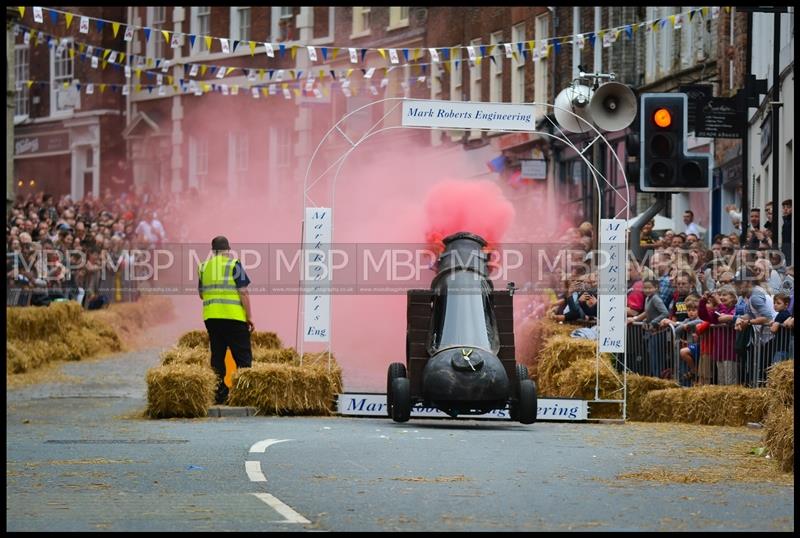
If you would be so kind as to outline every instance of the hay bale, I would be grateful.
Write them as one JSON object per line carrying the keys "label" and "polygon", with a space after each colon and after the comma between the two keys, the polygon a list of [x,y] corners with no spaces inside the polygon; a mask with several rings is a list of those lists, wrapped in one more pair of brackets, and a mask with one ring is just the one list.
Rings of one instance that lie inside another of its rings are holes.
{"label": "hay bale", "polygon": [[777,363],[768,369],[767,396],[770,412],[774,409],[778,410],[793,407],[794,401],[794,375],[793,360],[788,360]]}
{"label": "hay bale", "polygon": [[793,472],[794,468],[794,442],[793,438],[794,416],[794,408],[793,406],[786,408],[771,408],[764,424],[765,428],[764,442],[770,456],[778,462],[784,472]]}
{"label": "hay bale", "polygon": [[322,414],[329,415],[332,411],[339,384],[327,370],[316,366],[300,366],[272,363],[255,363],[253,367],[237,370],[233,377],[233,386],[230,391],[228,403],[235,406],[255,406],[260,414],[295,415]]}
{"label": "hay bale", "polygon": [[181,347],[195,348],[197,347],[209,349],[209,344],[208,333],[204,330],[193,330],[182,335],[179,339],[177,345]]}
{"label": "hay bale", "polygon": [[767,400],[765,389],[751,389],[738,386],[708,386],[656,390],[648,392],[642,400],[638,418],[643,421],[664,422],[678,422],[713,425],[740,426],[745,425],[749,422],[761,422],[765,417]]}
{"label": "hay bale", "polygon": [[175,346],[160,353],[161,365],[179,364],[198,365],[210,366],[210,352],[207,348],[197,347],[189,347]]}
{"label": "hay bale", "polygon": [[[536,380],[539,393],[544,396],[558,395],[558,384],[556,376],[568,368],[572,363],[582,360],[595,360],[596,352],[596,342],[592,340],[574,338],[563,335],[557,335],[550,338],[540,352],[538,358],[537,376]],[[607,354],[601,354],[601,361],[611,361],[611,356]]]}
{"label": "hay bale", "polygon": [[252,348],[253,363],[294,363],[298,361],[299,355],[297,351],[293,348],[284,348],[280,349],[266,348],[260,346],[256,346]]}
{"label": "hay bale", "polygon": [[79,323],[83,310],[77,302],[68,301],[51,304],[45,307],[7,307],[7,340],[36,341],[57,334],[64,334],[74,327]]}
{"label": "hay bale", "polygon": [[662,390],[672,388],[679,388],[679,386],[675,381],[648,376],[644,376],[630,372],[627,377],[627,410],[626,415],[629,420],[644,420],[641,418],[642,408],[642,403],[647,393],[654,390]]}
{"label": "hay bale", "polygon": [[277,349],[282,348],[282,342],[276,333],[272,332],[262,332],[256,331],[251,334],[251,345],[254,347],[259,347]]}
{"label": "hay bale", "polygon": [[164,366],[158,366],[147,371],[146,380],[148,386],[147,395],[147,407],[146,414],[152,418],[166,418],[177,417],[190,418],[207,416],[208,408],[213,404],[217,385],[217,377],[209,367],[184,364],[171,364]]}

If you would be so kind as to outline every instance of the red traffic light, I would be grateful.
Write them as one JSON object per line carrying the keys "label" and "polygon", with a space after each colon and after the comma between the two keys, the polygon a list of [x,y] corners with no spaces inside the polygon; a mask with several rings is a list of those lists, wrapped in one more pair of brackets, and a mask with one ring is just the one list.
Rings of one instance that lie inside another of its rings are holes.
{"label": "red traffic light", "polygon": [[653,115],[653,119],[655,123],[658,127],[664,128],[668,128],[672,123],[672,114],[668,109],[664,108],[658,108]]}

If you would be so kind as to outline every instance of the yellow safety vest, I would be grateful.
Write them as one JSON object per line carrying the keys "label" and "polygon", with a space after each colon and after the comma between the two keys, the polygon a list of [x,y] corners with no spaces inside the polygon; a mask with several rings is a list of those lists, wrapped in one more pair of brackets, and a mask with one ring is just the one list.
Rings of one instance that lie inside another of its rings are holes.
{"label": "yellow safety vest", "polygon": [[238,259],[217,255],[199,265],[198,273],[200,277],[201,293],[203,301],[203,319],[231,319],[245,322],[247,319],[246,312],[242,304],[232,273]]}

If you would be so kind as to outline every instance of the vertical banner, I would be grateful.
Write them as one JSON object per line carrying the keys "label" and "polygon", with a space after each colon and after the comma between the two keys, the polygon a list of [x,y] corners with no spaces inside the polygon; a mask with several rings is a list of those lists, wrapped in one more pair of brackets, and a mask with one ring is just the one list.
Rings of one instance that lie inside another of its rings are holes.
{"label": "vertical banner", "polygon": [[303,277],[306,284],[304,291],[304,342],[330,342],[330,293],[329,288],[332,283],[330,271],[330,248],[332,229],[332,214],[330,208],[320,208],[306,207],[305,212],[305,220],[303,254]]}
{"label": "vertical banner", "polygon": [[598,318],[599,352],[624,353],[626,336],[626,302],[627,280],[626,261],[627,257],[626,246],[627,222],[623,219],[600,219],[600,245],[601,258],[599,262]]}

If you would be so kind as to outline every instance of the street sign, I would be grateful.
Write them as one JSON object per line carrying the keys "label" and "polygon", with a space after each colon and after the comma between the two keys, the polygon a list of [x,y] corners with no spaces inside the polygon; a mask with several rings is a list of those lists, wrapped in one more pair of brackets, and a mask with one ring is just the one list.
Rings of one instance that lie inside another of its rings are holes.
{"label": "street sign", "polygon": [[699,137],[720,138],[741,138],[743,132],[745,115],[738,107],[738,101],[737,97],[723,98],[710,98],[703,106],[697,108],[696,127],[695,135]]}
{"label": "street sign", "polygon": [[531,159],[527,160],[520,160],[521,168],[521,178],[530,179],[543,180],[547,178],[547,171],[546,160],[540,159]]}
{"label": "street sign", "polygon": [[684,85],[680,86],[678,91],[681,93],[686,93],[688,98],[688,107],[687,112],[688,130],[691,132],[696,132],[696,117],[698,107],[704,106],[706,102],[713,97],[713,85],[709,84],[692,84],[690,85]]}

